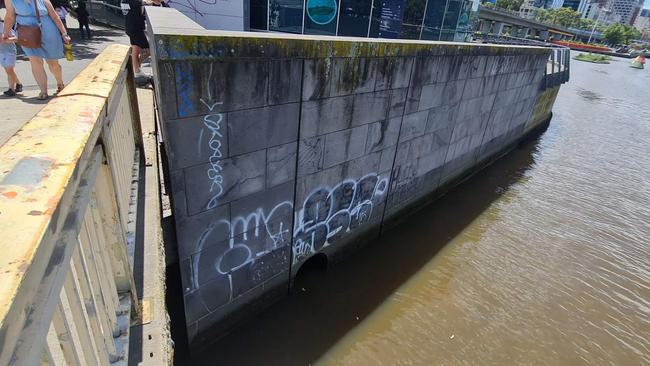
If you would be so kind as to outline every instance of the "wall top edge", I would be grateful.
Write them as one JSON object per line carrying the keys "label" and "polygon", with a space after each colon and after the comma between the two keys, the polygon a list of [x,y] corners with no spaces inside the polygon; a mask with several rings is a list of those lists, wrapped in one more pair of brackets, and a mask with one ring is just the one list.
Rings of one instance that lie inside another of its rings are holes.
{"label": "wall top edge", "polygon": [[163,60],[238,58],[310,58],[333,57],[399,57],[449,55],[546,55],[550,52],[549,48],[534,46],[524,46],[416,40],[304,35],[281,33],[243,32],[206,30],[175,9],[147,7],[150,35],[155,43],[157,58]]}

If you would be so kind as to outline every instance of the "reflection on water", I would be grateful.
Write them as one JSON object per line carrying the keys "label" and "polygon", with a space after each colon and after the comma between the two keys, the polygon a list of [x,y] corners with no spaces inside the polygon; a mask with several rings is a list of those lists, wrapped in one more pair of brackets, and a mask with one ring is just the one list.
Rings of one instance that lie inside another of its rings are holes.
{"label": "reflection on water", "polygon": [[649,71],[628,68],[626,60],[606,65],[572,62],[571,82],[561,88],[550,129],[537,141],[521,147],[366,248],[324,274],[313,273],[303,278],[292,295],[240,328],[190,363],[194,364],[279,365],[334,364],[369,365],[650,365],[650,138]]}

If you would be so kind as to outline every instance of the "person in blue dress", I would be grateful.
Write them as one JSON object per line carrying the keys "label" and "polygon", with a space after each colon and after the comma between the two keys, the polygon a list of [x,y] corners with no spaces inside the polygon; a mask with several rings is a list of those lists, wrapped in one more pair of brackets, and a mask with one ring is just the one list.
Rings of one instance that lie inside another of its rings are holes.
{"label": "person in blue dress", "polygon": [[47,76],[44,66],[44,60],[48,65],[49,69],[56,79],[58,92],[64,88],[61,65],[57,61],[64,57],[63,43],[69,43],[70,39],[62,22],[49,0],[5,0],[6,12],[2,39],[9,39],[12,34],[12,29],[15,24],[30,26],[38,25],[38,21],[34,1],[38,7],[40,15],[41,43],[41,48],[21,48],[29,59],[31,64],[32,73],[40,89],[39,99],[44,100],[49,97],[47,87]]}

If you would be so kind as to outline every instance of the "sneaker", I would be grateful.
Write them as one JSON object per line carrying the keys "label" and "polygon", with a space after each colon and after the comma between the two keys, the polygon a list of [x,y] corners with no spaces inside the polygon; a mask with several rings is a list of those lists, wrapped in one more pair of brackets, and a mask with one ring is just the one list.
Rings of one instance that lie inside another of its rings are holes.
{"label": "sneaker", "polygon": [[134,73],[134,77],[137,78],[148,78],[151,76],[142,71],[141,71],[137,73]]}
{"label": "sneaker", "polygon": [[15,88],[15,92],[18,93],[22,92],[23,90],[23,85],[19,83],[17,83]]}
{"label": "sneaker", "polygon": [[9,89],[5,91],[4,90],[3,94],[8,97],[12,97],[16,96],[16,92],[13,89]]}

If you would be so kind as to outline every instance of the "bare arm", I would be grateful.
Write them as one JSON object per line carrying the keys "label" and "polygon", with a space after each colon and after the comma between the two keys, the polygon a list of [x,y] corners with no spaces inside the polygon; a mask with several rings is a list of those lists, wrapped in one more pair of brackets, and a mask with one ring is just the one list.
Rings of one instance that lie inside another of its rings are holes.
{"label": "bare arm", "polygon": [[11,31],[15,23],[16,19],[16,15],[15,10],[13,7],[12,0],[5,0],[6,12],[4,21],[3,34],[3,39],[7,38],[11,35]]}
{"label": "bare arm", "polygon": [[[53,20],[56,26],[59,30],[61,34],[67,36],[67,32],[61,20],[49,0],[43,0],[45,5],[46,6],[49,17]],[[38,0],[33,0],[36,1]]]}

